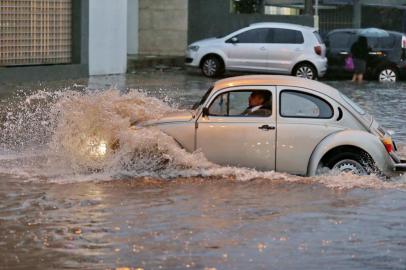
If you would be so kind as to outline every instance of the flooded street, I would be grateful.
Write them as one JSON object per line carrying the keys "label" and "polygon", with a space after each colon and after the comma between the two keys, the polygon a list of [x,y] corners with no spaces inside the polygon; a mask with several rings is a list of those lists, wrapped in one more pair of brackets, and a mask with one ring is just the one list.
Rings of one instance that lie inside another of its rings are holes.
{"label": "flooded street", "polygon": [[[154,130],[144,131],[135,134],[127,129],[128,122],[150,120],[174,110],[189,108],[202,97],[213,81],[196,74],[177,70],[167,72],[147,71],[121,76],[103,76],[80,80],[30,84],[0,84],[0,258],[0,269],[163,269],[406,269],[406,178],[381,179],[375,176],[332,175],[308,178],[279,173],[218,166],[210,163],[198,153],[186,153],[167,136]],[[371,81],[359,86],[346,81],[325,81],[356,101],[385,127],[395,131],[394,138],[402,152],[406,154],[406,82],[386,85]],[[84,161],[76,136],[93,129],[92,134],[102,135],[106,138],[119,137],[125,149],[108,157],[107,161]]]}

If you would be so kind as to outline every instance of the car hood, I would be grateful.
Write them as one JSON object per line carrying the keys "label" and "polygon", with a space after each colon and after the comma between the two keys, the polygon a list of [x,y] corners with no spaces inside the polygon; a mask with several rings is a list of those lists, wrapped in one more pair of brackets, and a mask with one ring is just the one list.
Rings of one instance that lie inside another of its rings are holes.
{"label": "car hood", "polygon": [[222,40],[221,38],[217,38],[213,37],[214,38],[209,38],[197,41],[191,44],[191,46],[194,45],[202,46],[207,45],[211,45],[216,42],[220,42]]}
{"label": "car hood", "polygon": [[163,117],[159,119],[155,120],[151,120],[143,123],[142,126],[149,126],[163,124],[169,123],[184,122],[188,122],[194,119],[193,115],[194,115],[192,110],[188,110],[186,111],[182,111],[169,113]]}

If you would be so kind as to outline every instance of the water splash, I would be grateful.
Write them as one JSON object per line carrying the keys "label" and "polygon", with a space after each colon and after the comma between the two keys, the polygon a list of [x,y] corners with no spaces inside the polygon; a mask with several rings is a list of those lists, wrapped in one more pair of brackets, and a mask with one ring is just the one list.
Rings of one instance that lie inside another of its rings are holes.
{"label": "water splash", "polygon": [[[190,178],[224,178],[233,181],[247,181],[257,179],[276,180],[285,182],[321,184],[331,188],[347,189],[354,188],[406,188],[406,178],[400,178],[393,181],[385,181],[375,176],[362,177],[343,174],[338,175],[332,174],[308,178],[273,172],[260,172],[251,169],[220,166],[209,162],[201,152],[189,153],[180,147],[173,139],[156,128],[143,128],[135,130],[131,128],[131,124],[157,119],[177,109],[138,90],[132,90],[125,94],[113,89],[105,91],[75,91],[67,90],[54,92],[40,91],[33,94],[22,95],[2,110],[3,119],[1,126],[0,145],[2,149],[0,156],[0,173],[7,173],[30,181],[37,180],[58,183],[66,183],[84,181],[95,181],[147,177],[163,179]],[[104,151],[103,158],[97,155],[98,151]],[[113,146],[119,142],[119,147]]]}

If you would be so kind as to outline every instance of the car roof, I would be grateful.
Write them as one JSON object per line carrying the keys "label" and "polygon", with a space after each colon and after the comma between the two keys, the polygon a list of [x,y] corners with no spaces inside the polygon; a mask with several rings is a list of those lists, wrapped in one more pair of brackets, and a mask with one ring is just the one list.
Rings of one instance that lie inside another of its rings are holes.
{"label": "car roof", "polygon": [[308,30],[312,31],[316,31],[316,29],[312,27],[296,24],[288,23],[270,22],[259,22],[257,23],[253,23],[248,26],[251,27],[255,27],[259,26],[266,27],[274,27],[276,26],[284,28],[288,28],[288,29],[292,28]]}
{"label": "car roof", "polygon": [[244,76],[240,76],[232,77],[224,79],[218,81],[214,84],[213,93],[223,89],[232,87],[241,86],[285,86],[306,88],[320,92],[330,97],[335,98],[340,97],[340,92],[336,89],[330,86],[315,80],[306,79],[293,76],[275,75],[246,75]]}
{"label": "car roof", "polygon": [[[340,29],[335,29],[329,32],[328,32],[327,36],[328,35],[339,32],[347,32],[358,33],[364,29],[368,29],[366,28],[344,28]],[[395,31],[393,31],[377,28],[378,29],[386,31],[388,33],[395,35],[402,35],[403,37],[403,33]]]}

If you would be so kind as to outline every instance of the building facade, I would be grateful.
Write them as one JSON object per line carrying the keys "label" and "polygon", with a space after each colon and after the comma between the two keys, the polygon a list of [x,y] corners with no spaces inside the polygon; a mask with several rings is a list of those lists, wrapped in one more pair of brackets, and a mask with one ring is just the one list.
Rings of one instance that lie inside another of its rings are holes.
{"label": "building facade", "polygon": [[0,82],[11,80],[16,81],[65,79],[83,77],[90,75],[126,73],[127,55],[127,0],[0,0]]}
{"label": "building facade", "polygon": [[319,14],[319,26],[322,34],[336,28],[367,27],[374,27],[405,32],[406,28],[406,0],[182,0],[5,0],[0,0],[0,82],[6,80],[32,80],[76,78],[91,75],[118,74],[127,72],[127,55],[182,56],[187,44],[203,38],[224,35],[255,22],[265,21],[274,22],[287,22],[313,26],[315,13]]}

